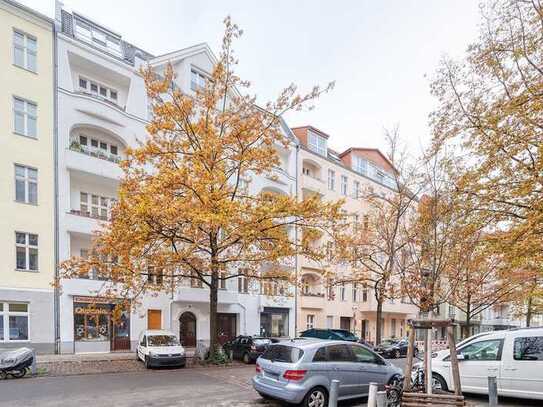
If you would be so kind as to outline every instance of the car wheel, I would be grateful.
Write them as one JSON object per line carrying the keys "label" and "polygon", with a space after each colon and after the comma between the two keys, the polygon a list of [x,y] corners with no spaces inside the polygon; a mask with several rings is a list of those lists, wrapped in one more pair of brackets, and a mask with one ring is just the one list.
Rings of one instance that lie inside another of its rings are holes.
{"label": "car wheel", "polygon": [[396,350],[394,353],[394,357],[396,358],[400,358],[401,356],[400,350]]}
{"label": "car wheel", "polygon": [[448,391],[448,387],[446,382],[443,378],[443,377],[438,374],[434,373],[432,373],[432,388],[433,390],[437,390]]}
{"label": "car wheel", "polygon": [[242,359],[245,364],[250,364],[251,362],[251,361],[250,357],[248,353],[244,353],[243,357]]}
{"label": "car wheel", "polygon": [[144,364],[146,369],[150,369],[151,368],[149,356],[145,355],[145,357]]}
{"label": "car wheel", "polygon": [[328,394],[324,388],[320,387],[315,387],[308,392],[305,397],[302,406],[305,407],[324,407],[328,406]]}
{"label": "car wheel", "polygon": [[27,372],[27,370],[28,369],[24,368],[20,370],[14,370],[8,373],[13,377],[16,378],[21,378],[25,376]]}

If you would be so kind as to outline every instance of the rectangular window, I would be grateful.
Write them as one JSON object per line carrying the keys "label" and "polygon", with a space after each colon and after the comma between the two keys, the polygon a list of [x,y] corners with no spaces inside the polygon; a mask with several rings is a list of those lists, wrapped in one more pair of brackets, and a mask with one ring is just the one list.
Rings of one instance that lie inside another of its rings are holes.
{"label": "rectangular window", "polygon": [[341,283],[340,288],[340,297],[341,301],[346,301],[346,288],[344,283]]}
{"label": "rectangular window", "polygon": [[[111,198],[100,196],[81,191],[80,194],[80,215],[87,216],[103,220],[109,220],[111,208],[115,200]],[[90,196],[90,202],[88,201]]]}
{"label": "rectangular window", "polygon": [[336,190],[335,189],[335,171],[329,169],[328,172],[328,189],[332,191]]}
{"label": "rectangular window", "polygon": [[238,292],[241,293],[248,293],[248,281],[247,277],[243,276],[239,276],[238,279]]}
{"label": "rectangular window", "polygon": [[529,361],[543,361],[543,336],[534,336],[532,337],[520,337],[514,339],[514,360]]}
{"label": "rectangular window", "polygon": [[327,288],[327,290],[328,300],[331,301],[335,299],[334,286],[331,279],[328,279]]}
{"label": "rectangular window", "polygon": [[195,91],[204,89],[206,84],[207,79],[206,76],[197,71],[193,69],[191,69],[191,90]]}
{"label": "rectangular window", "polygon": [[352,301],[356,303],[358,300],[358,287],[357,283],[353,283],[352,292]]}
{"label": "rectangular window", "polygon": [[391,319],[391,337],[396,337],[396,319]]}
{"label": "rectangular window", "polygon": [[110,145],[110,150],[111,154],[116,155],[118,155],[118,147],[115,145]]}
{"label": "rectangular window", "polygon": [[306,317],[306,329],[310,329],[314,328],[314,322],[315,316],[312,314],[308,314]]}
{"label": "rectangular window", "polygon": [[226,279],[227,275],[226,271],[220,271],[219,274],[219,289],[227,290],[226,289]]}
{"label": "rectangular window", "polygon": [[4,342],[15,341],[27,341],[29,337],[28,322],[29,315],[28,310],[28,304],[24,303],[0,303],[0,341]]}
{"label": "rectangular window", "polygon": [[[82,91],[98,97],[104,99],[106,99],[112,102],[117,103],[118,97],[118,91],[100,83],[94,82],[96,81],[91,81],[86,78],[79,76],[79,87]],[[90,88],[88,87],[90,82]]]}
{"label": "rectangular window", "polygon": [[360,182],[358,181],[354,181],[353,186],[353,196],[356,200],[357,199],[360,197]]}
{"label": "rectangular window", "polygon": [[15,191],[16,201],[24,203],[37,204],[37,170],[32,168],[20,165],[15,165]]}
{"label": "rectangular window", "polygon": [[34,103],[18,97],[13,97],[14,129],[15,133],[33,138],[37,137],[37,105]]}
{"label": "rectangular window", "polygon": [[27,34],[14,30],[13,35],[13,63],[17,66],[27,69],[33,72],[37,72],[37,42],[36,38]]}
{"label": "rectangular window", "polygon": [[327,156],[327,140],[323,137],[316,134],[310,131],[308,133],[308,145],[309,149],[323,156]]}
{"label": "rectangular window", "polygon": [[364,285],[362,293],[362,302],[367,302],[368,300],[368,290],[366,285]]}
{"label": "rectangular window", "polygon": [[347,176],[342,175],[341,178],[341,194],[345,196],[347,196],[348,185],[348,181]]}
{"label": "rectangular window", "polygon": [[16,232],[16,266],[17,270],[30,271],[38,271],[38,235],[28,233]]}
{"label": "rectangular window", "polygon": [[85,79],[80,77],[79,80],[79,87],[82,89],[87,90],[88,85],[88,81]]}
{"label": "rectangular window", "polygon": [[353,170],[361,174],[366,175],[367,175],[367,161],[361,157],[355,156],[353,162]]}

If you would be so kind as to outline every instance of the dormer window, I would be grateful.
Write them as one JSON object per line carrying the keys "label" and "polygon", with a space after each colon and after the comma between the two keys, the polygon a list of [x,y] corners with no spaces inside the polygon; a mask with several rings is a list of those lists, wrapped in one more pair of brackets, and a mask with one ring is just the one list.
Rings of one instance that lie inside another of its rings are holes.
{"label": "dormer window", "polygon": [[106,48],[113,53],[119,56],[122,56],[121,40],[116,36],[111,34],[77,18],[76,20],[75,32],[77,37],[83,40],[100,46]]}
{"label": "dormer window", "polygon": [[194,69],[191,69],[191,90],[195,91],[200,90],[205,88],[207,77],[203,74]]}
{"label": "dormer window", "polygon": [[319,135],[312,132],[308,132],[308,145],[309,149],[323,156],[327,156],[327,141],[324,137],[320,136]]}
{"label": "dormer window", "polygon": [[353,162],[353,170],[361,174],[366,175],[367,173],[367,168],[368,164],[366,160],[360,157],[356,156],[355,155]]}

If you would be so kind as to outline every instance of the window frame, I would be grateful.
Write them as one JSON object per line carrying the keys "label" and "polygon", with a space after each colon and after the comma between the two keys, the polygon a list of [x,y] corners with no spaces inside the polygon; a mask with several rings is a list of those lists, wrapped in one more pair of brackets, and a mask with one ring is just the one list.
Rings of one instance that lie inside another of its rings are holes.
{"label": "window frame", "polygon": [[358,173],[364,175],[368,175],[368,161],[365,159],[359,156],[354,156],[353,166],[353,170]]}
{"label": "window frame", "polygon": [[343,196],[347,196],[348,192],[348,177],[345,175],[341,175],[340,180],[340,191]]}
{"label": "window frame", "polygon": [[[463,350],[473,345],[485,342],[499,342],[499,347],[496,359],[488,359],[484,360],[478,359],[463,359],[461,363],[472,362],[497,362],[501,361],[503,353],[504,338],[497,338],[493,339],[488,339],[477,341],[468,342],[463,346],[457,350],[457,354],[463,354]],[[450,361],[450,355],[443,359],[445,361]]]}
{"label": "window frame", "polygon": [[[201,71],[193,66],[191,66],[190,71],[190,89],[195,92],[200,91],[205,88],[206,83],[209,79],[208,75],[205,74]],[[196,76],[196,81],[192,79]]]}
{"label": "window frame", "polygon": [[315,314],[306,314],[306,330],[314,329],[315,321]]}
{"label": "window frame", "polygon": [[[12,44],[12,64],[17,67],[21,68],[30,72],[37,74],[38,70],[38,41],[37,37],[22,30],[13,27]],[[23,65],[19,65],[16,61],[16,49],[22,50],[23,55]],[[23,36],[23,46],[16,44],[15,38],[17,34]],[[29,65],[29,55],[33,55],[35,62],[35,69],[32,69]],[[35,50],[30,49],[32,48],[28,46],[29,40],[33,40],[35,44]]]}
{"label": "window frame", "polygon": [[[27,99],[19,96],[13,95],[12,99],[13,115],[13,133],[15,134],[33,139],[38,139],[38,105],[37,103]],[[16,122],[16,118],[18,114],[22,115],[23,121],[23,130],[22,132],[17,129]],[[33,135],[29,134],[29,127],[28,123],[31,118],[35,121],[35,134]],[[23,103],[23,110],[19,110],[16,105],[16,101]],[[35,114],[29,113],[29,105],[34,106]]]}
{"label": "window frame", "polygon": [[[78,75],[78,90],[84,93],[100,99],[104,99],[118,106],[119,93],[118,89],[111,87],[100,82],[90,78],[83,75]],[[91,90],[91,85],[96,86],[96,91]],[[82,80],[86,83],[85,87],[81,86]],[[102,88],[106,93],[104,96],[101,92]],[[111,97],[112,91],[115,95],[115,97]]]}
{"label": "window frame", "polygon": [[335,180],[336,174],[334,170],[330,169],[329,168],[327,172],[328,176],[328,190],[333,191],[335,191]]}
{"label": "window frame", "polygon": [[327,140],[323,137],[308,130],[307,144],[308,148],[312,151],[322,156],[327,157]]}
{"label": "window frame", "polygon": [[[31,341],[30,318],[30,302],[4,301],[0,301],[0,305],[2,305],[2,308],[0,308],[0,320],[2,320],[3,326],[2,337],[0,337],[0,343],[25,343]],[[27,327],[27,339],[10,339],[10,332],[9,317],[11,316],[22,316],[26,317]],[[8,306],[12,304],[25,304],[27,307],[26,311],[10,311]]]}
{"label": "window frame", "polygon": [[[15,270],[22,272],[39,272],[39,235],[36,233],[32,233],[19,231],[15,231]],[[17,248],[25,248],[25,269],[18,268],[17,261]],[[35,248],[36,252],[36,268],[31,270],[30,265],[30,250]],[[25,235],[25,243],[17,243],[17,234],[21,234]],[[35,235],[37,240],[37,245],[30,245],[30,235]]]}
{"label": "window frame", "polygon": [[[533,361],[531,362],[538,361],[543,361],[543,335],[539,336],[536,335],[532,336],[520,336],[513,338],[513,360],[516,361],[520,362]],[[516,346],[517,342],[517,341],[524,340],[530,340],[528,339],[533,339],[537,340],[541,342],[541,352],[542,357],[537,359],[529,359],[517,358]]]}
{"label": "window frame", "polygon": [[[32,205],[38,205],[38,169],[34,167],[28,166],[21,164],[15,163],[14,166],[15,195],[15,202],[27,204]],[[17,181],[20,181],[24,183],[24,200],[17,200]],[[36,190],[36,198],[35,202],[30,202],[30,184],[35,184]],[[36,176],[33,180],[29,175],[29,170],[32,170],[36,172]],[[20,168],[24,170],[24,176],[17,175],[17,168]]]}

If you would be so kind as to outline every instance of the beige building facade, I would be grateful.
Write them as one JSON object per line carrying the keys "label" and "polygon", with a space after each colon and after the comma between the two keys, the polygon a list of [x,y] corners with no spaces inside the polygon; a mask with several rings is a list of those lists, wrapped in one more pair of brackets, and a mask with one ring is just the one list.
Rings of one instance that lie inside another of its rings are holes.
{"label": "beige building facade", "polygon": [[0,75],[0,199],[0,285],[0,348],[18,347],[30,344],[39,351],[52,352],[54,348],[54,328],[53,283],[55,264],[54,251],[54,167],[54,40],[52,20],[14,2],[0,0],[0,63],[3,68]]}
{"label": "beige building facade", "polygon": [[[358,222],[362,222],[369,210],[368,205],[360,198],[362,191],[372,188],[377,193],[394,194],[394,180],[391,174],[394,169],[384,155],[376,149],[362,148],[351,148],[339,154],[328,148],[329,135],[311,126],[292,128],[300,143],[298,183],[298,193],[301,198],[316,194],[325,200],[345,199],[344,210]],[[300,258],[298,263],[301,286],[298,297],[297,327],[299,332],[312,328],[338,328],[347,329],[368,341],[373,342],[376,336],[376,314],[377,304],[371,287],[360,283],[354,284],[331,285],[323,278],[322,271],[323,266],[305,258]],[[398,299],[388,300],[383,306],[382,338],[399,337],[406,336],[406,320],[414,317],[418,311],[417,307]],[[347,278],[351,272],[350,266],[332,265],[334,274]]]}

